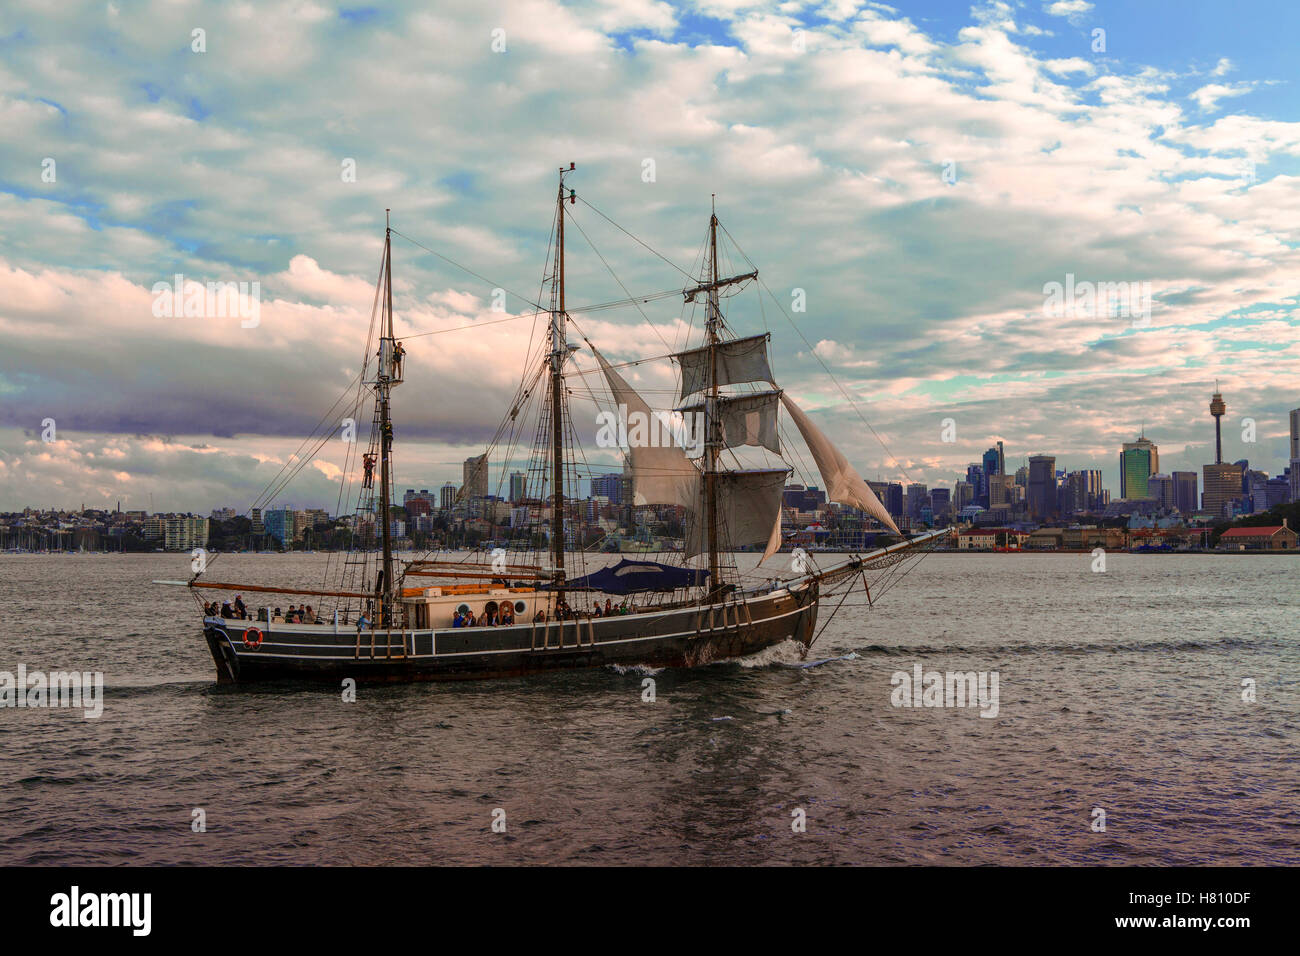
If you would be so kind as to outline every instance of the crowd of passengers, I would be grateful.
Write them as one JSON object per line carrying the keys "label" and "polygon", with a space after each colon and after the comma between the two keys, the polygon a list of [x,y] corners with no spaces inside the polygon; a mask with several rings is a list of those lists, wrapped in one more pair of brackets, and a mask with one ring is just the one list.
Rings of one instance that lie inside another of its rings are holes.
{"label": "crowd of passengers", "polygon": [[[287,611],[282,612],[281,608],[277,607],[272,610],[265,607],[259,608],[256,615],[256,620],[271,623],[288,623],[311,624],[320,623],[312,607],[308,605],[295,606],[290,604]],[[249,610],[242,600],[242,596],[236,596],[234,602],[226,601],[219,604],[215,601],[204,604],[204,612],[207,617],[220,617],[226,619],[246,620],[250,618]]]}
{"label": "crowd of passengers", "polygon": [[[508,626],[516,623],[514,608],[508,601],[498,605],[490,601],[485,607],[481,615],[476,615],[468,606],[463,613],[459,609],[455,612],[452,624],[453,628],[484,626]],[[554,620],[572,620],[578,618],[613,616],[636,613],[636,606],[625,601],[615,606],[608,597],[603,606],[597,601],[589,611],[583,608],[574,609],[562,598],[556,605]],[[540,609],[534,617],[534,623],[546,623],[551,619],[546,609]]]}

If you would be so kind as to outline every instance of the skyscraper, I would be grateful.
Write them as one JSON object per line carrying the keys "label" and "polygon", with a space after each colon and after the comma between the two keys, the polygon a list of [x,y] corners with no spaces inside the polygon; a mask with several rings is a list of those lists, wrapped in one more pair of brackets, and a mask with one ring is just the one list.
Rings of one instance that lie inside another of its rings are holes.
{"label": "skyscraper", "polygon": [[1175,507],[1183,514],[1191,514],[1197,510],[1198,494],[1198,477],[1195,472],[1183,471],[1174,471],[1172,475],[1174,485]]}
{"label": "skyscraper", "polygon": [[526,494],[527,478],[526,473],[519,471],[515,471],[510,474],[509,493],[509,501],[512,503],[517,503],[523,500]]}
{"label": "skyscraper", "polygon": [[464,495],[467,499],[488,497],[488,469],[487,454],[466,459],[463,464],[463,483]]}
{"label": "skyscraper", "polygon": [[929,494],[926,485],[917,483],[908,484],[906,493],[907,501],[907,517],[917,520],[921,520],[921,511],[923,507],[928,507],[930,503]]}
{"label": "skyscraper", "polygon": [[1164,509],[1172,509],[1176,506],[1175,484],[1171,475],[1156,473],[1148,477],[1148,497],[1154,500]]}
{"label": "skyscraper", "polygon": [[1035,455],[1029,457],[1028,492],[1028,506],[1031,519],[1038,520],[1050,519],[1058,513],[1057,492],[1055,469],[1055,457],[1050,455]]}
{"label": "skyscraper", "polygon": [[1227,516],[1226,507],[1242,498],[1242,470],[1240,465],[1221,463],[1203,465],[1203,483],[1202,506],[1204,511],[1217,518]]}
{"label": "skyscraper", "polygon": [[1156,445],[1142,435],[1136,441],[1123,444],[1120,459],[1120,496],[1125,499],[1151,498],[1147,486],[1150,475],[1159,472],[1158,450]]}
{"label": "skyscraper", "polygon": [[891,482],[887,488],[887,496],[884,503],[889,514],[896,519],[903,517],[904,513],[904,490],[901,484],[896,482]]}
{"label": "skyscraper", "polygon": [[983,482],[981,497],[985,500],[985,504],[991,504],[993,476],[1005,474],[1005,467],[1003,453],[1003,444],[1001,440],[983,454],[981,463]]}
{"label": "skyscraper", "polygon": [[934,518],[946,517],[950,513],[951,505],[951,491],[947,488],[940,487],[931,490],[930,495],[931,510]]}
{"label": "skyscraper", "polygon": [[591,479],[591,492],[593,496],[605,496],[611,504],[623,504],[622,495],[624,479],[622,473],[608,473]]}
{"label": "skyscraper", "polygon": [[456,500],[458,488],[452,482],[446,482],[440,489],[439,503],[442,510],[446,511],[453,508]]}

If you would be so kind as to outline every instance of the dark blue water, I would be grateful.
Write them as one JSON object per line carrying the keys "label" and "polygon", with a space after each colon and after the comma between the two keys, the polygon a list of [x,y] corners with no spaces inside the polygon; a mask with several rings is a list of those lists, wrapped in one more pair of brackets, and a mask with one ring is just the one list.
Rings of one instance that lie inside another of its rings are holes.
{"label": "dark blue water", "polygon": [[[789,644],[753,660],[655,674],[657,700],[642,702],[643,673],[602,670],[496,682],[361,688],[356,704],[332,690],[299,686],[219,688],[187,591],[149,586],[152,579],[186,577],[188,556],[159,555],[0,556],[0,670],[100,670],[108,686],[100,720],[65,710],[0,709],[0,863],[358,863],[646,863],[1099,864],[1300,863],[1300,560],[1283,556],[1109,556],[1106,573],[1092,573],[1090,555],[929,556],[873,609],[846,605],[809,657],[845,658],[805,668]],[[998,672],[999,714],[987,720],[974,708],[902,708],[891,705],[891,674],[920,662],[925,669]],[[222,556],[221,577],[319,581],[325,556]],[[1094,807],[1106,810],[1106,831],[1092,831]],[[1257,701],[1241,700],[1244,678],[1255,680]],[[206,814],[206,833],[190,827],[196,807]],[[491,831],[496,809],[505,811],[506,832]],[[791,831],[796,809],[806,814],[806,832]]]}

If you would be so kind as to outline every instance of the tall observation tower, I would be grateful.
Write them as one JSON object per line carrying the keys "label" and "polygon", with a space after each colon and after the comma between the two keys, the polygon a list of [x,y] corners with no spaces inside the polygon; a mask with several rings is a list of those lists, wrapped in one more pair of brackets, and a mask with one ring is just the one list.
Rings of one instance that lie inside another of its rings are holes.
{"label": "tall observation tower", "polygon": [[1212,396],[1210,411],[1215,420],[1216,444],[1216,464],[1222,464],[1221,423],[1221,419],[1227,410],[1221,394],[1217,389],[1216,381],[1216,391]]}

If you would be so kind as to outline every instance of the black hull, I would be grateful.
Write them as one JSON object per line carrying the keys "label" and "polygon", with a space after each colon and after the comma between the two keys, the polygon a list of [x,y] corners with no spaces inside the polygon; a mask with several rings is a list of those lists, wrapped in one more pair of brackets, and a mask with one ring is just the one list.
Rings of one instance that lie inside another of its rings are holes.
{"label": "black hull", "polygon": [[[690,607],[560,623],[398,632],[364,631],[327,625],[282,625],[208,618],[205,622],[205,636],[217,667],[219,682],[240,683],[283,680],[389,682],[490,679],[559,670],[608,666],[691,667],[748,655],[790,639],[806,644],[812,639],[818,608],[818,584],[812,581],[798,588],[704,607]],[[261,629],[260,645],[256,633],[243,640],[246,627]]]}

